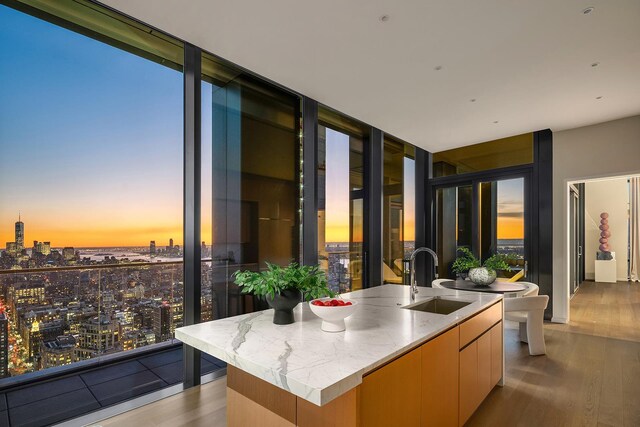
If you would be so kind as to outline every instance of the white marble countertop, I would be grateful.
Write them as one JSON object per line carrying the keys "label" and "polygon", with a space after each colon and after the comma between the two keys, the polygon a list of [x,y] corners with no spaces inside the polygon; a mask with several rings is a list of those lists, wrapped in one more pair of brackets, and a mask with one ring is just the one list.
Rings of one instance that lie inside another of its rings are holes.
{"label": "white marble countertop", "polygon": [[473,302],[448,316],[400,308],[410,304],[409,287],[400,285],[384,285],[342,295],[358,302],[358,310],[346,320],[346,331],[337,333],[323,332],[320,327],[322,321],[312,313],[307,303],[301,303],[294,310],[296,322],[289,325],[276,325],[272,324],[273,310],[267,310],[198,324],[176,329],[176,338],[185,343],[222,360],[233,366],[286,390],[317,405],[323,405],[360,384],[364,374],[417,346],[501,299],[501,295],[421,287],[416,301],[425,300],[437,295]]}

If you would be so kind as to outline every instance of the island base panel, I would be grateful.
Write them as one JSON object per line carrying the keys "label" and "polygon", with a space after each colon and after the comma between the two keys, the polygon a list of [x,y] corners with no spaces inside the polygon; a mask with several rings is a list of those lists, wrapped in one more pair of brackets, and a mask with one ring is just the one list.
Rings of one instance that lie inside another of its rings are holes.
{"label": "island base panel", "polygon": [[282,426],[318,427],[322,426],[331,427],[353,427],[358,426],[359,389],[355,388],[342,395],[323,406],[318,406],[294,395],[291,393],[232,366],[228,365],[227,378],[227,425],[231,427],[259,426],[263,427]]}

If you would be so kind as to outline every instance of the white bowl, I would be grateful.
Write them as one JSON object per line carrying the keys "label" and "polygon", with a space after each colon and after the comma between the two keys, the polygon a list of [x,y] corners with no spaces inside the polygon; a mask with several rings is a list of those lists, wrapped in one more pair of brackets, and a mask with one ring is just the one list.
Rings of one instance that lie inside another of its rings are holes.
{"label": "white bowl", "polygon": [[348,301],[352,303],[352,305],[338,306],[318,306],[313,304],[314,300],[309,302],[309,306],[314,314],[323,319],[321,330],[328,332],[340,332],[346,329],[344,319],[351,315],[355,312],[357,305],[357,301],[339,298],[327,298],[319,298],[316,300],[325,301],[335,299],[341,299],[346,302]]}

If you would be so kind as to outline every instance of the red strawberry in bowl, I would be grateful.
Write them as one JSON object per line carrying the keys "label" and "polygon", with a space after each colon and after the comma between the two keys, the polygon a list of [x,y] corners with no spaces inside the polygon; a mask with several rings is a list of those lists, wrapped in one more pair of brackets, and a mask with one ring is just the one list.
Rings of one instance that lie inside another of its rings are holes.
{"label": "red strawberry in bowl", "polygon": [[319,298],[310,302],[310,307],[313,313],[323,319],[322,326],[321,325],[323,331],[332,332],[340,332],[345,330],[346,326],[344,319],[354,313],[358,302],[341,298]]}

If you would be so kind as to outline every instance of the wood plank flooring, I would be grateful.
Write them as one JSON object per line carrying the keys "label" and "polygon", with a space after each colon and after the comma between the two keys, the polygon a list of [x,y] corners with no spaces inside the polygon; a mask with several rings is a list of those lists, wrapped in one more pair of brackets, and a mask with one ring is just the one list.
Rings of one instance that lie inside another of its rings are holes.
{"label": "wood plank flooring", "polygon": [[[618,283],[612,284],[585,282],[571,302],[571,324],[545,324],[547,356],[529,356],[527,345],[519,343],[516,324],[507,324],[505,335],[507,379],[505,386],[495,388],[468,422],[466,426],[629,426],[640,427],[640,283]],[[103,426],[225,426],[226,382],[224,378],[95,424]]]}
{"label": "wood plank flooring", "polygon": [[545,323],[546,356],[528,356],[527,344],[519,344],[517,330],[514,323],[505,333],[507,379],[504,388],[495,388],[466,425],[473,426],[640,426],[640,283],[605,283],[585,282],[571,302],[571,322],[565,325]]}

